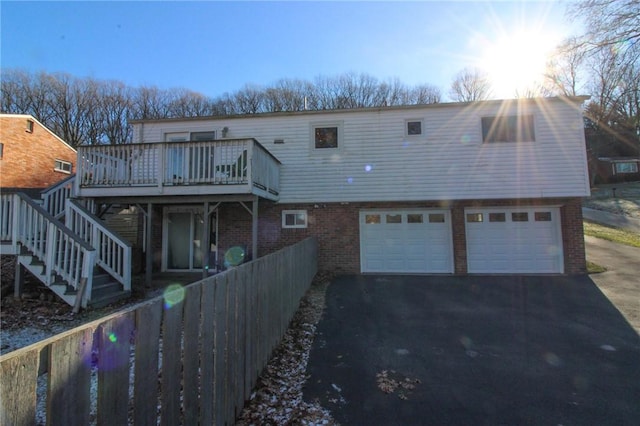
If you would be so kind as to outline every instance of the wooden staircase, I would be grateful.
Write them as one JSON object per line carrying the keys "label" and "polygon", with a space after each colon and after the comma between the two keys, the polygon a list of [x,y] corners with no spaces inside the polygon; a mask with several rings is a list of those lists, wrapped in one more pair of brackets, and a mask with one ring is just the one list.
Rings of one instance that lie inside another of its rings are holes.
{"label": "wooden staircase", "polygon": [[[0,195],[0,234],[2,254],[13,254],[17,256],[17,262],[70,306],[101,307],[130,296],[131,292],[131,245],[108,229],[102,221],[82,206],[78,200],[72,199],[74,182],[72,177],[44,191],[40,203],[21,193]],[[20,275],[16,281],[22,281]],[[21,286],[16,286],[17,293]]]}

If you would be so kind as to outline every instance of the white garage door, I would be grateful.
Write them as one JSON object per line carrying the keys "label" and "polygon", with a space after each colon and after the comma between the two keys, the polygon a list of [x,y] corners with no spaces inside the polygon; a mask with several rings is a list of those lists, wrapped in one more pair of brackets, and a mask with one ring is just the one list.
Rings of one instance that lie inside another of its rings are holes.
{"label": "white garage door", "polygon": [[392,273],[453,273],[451,226],[449,210],[400,210],[378,211],[360,211],[360,236],[361,272]]}
{"label": "white garage door", "polygon": [[562,273],[564,268],[559,208],[553,207],[541,207],[511,208],[498,207],[494,208],[465,209],[468,273]]}

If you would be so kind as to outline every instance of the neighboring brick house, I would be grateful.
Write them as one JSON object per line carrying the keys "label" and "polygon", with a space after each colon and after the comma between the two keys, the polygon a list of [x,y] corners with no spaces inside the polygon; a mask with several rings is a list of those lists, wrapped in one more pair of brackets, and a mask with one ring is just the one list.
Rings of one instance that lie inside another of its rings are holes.
{"label": "neighboring brick house", "polygon": [[577,274],[586,272],[580,198],[590,195],[581,105],[588,97],[560,97],[325,111],[309,111],[235,116],[133,121],[134,143],[126,146],[80,147],[76,193],[104,205],[133,205],[144,208],[147,259],[155,269],[192,271],[215,267],[231,247],[241,246],[249,256],[264,255],[311,235],[319,239],[319,269],[351,273],[418,273],[422,274],[549,273]]}
{"label": "neighboring brick house", "polygon": [[74,172],[77,159],[77,151],[30,115],[0,114],[0,186],[4,192],[16,190],[34,193],[50,186],[68,177]]}

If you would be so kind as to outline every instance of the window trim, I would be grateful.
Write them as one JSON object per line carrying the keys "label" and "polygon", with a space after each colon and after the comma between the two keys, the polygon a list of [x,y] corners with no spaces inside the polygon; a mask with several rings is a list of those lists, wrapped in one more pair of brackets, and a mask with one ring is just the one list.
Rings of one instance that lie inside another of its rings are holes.
{"label": "window trim", "polygon": [[[418,137],[423,136],[424,132],[424,120],[420,118],[413,118],[409,119],[405,119],[404,132],[405,136],[408,137]],[[415,122],[420,123],[420,132],[418,133],[409,133],[409,123],[417,123]]]}
{"label": "window trim", "polygon": [[[64,160],[56,159],[54,161],[54,171],[63,173],[67,174],[71,174],[73,170],[73,163]],[[68,170],[66,170],[65,166],[68,166]]]}
{"label": "window trim", "polygon": [[[518,143],[535,142],[536,126],[534,113],[522,113],[520,114],[512,114],[485,116],[481,116],[481,135],[483,144],[507,144]],[[514,124],[511,120],[515,120],[515,130],[511,128]],[[526,118],[526,121],[522,120]]]}
{"label": "window trim", "polygon": [[[281,225],[283,229],[303,229],[308,227],[308,215],[307,210],[283,210],[281,215],[282,219]],[[294,225],[287,225],[286,218],[290,215],[294,215]],[[304,216],[304,223],[300,224],[296,223],[297,221],[297,216],[301,214]]]}
{"label": "window trim", "polygon": [[28,133],[33,133],[35,124],[34,121],[35,120],[27,119],[26,122],[26,127],[25,131]]}
{"label": "window trim", "polygon": [[[318,154],[327,153],[333,153],[338,152],[343,150],[344,142],[343,129],[344,121],[327,121],[325,122],[316,122],[310,123],[310,148],[311,152]],[[332,147],[320,148],[316,147],[315,133],[316,129],[321,128],[330,128],[333,127],[337,128],[337,147],[333,148]]]}

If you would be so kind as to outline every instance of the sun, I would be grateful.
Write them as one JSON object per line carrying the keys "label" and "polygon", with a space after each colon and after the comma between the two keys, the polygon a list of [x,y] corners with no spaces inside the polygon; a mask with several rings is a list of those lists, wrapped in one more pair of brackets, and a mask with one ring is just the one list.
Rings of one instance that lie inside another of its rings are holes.
{"label": "sun", "polygon": [[480,61],[479,67],[487,72],[492,84],[493,97],[504,98],[514,97],[518,92],[522,92],[533,87],[537,83],[542,83],[546,66],[555,48],[561,42],[560,37],[553,34],[534,31],[521,31],[510,35],[505,34],[493,43],[487,43],[486,47]]}

